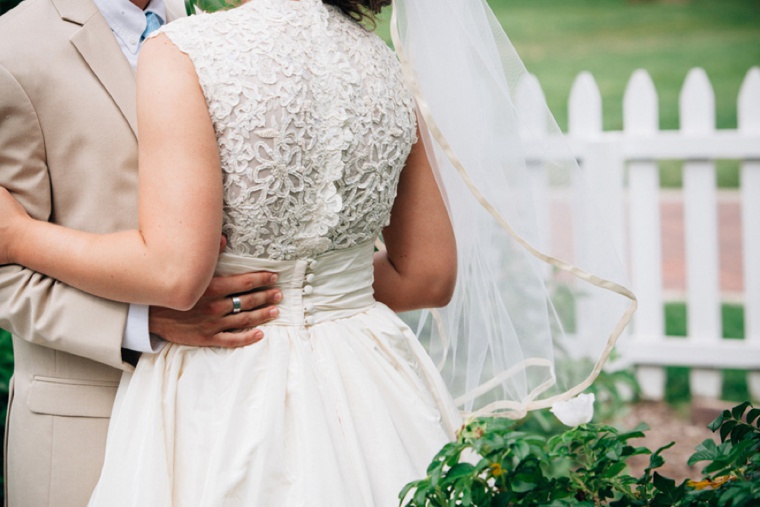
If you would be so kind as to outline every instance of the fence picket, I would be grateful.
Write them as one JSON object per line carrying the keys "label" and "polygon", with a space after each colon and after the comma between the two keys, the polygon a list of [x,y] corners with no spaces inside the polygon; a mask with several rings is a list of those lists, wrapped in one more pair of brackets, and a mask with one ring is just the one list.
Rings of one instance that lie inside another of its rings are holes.
{"label": "fence picket", "polygon": [[602,131],[602,98],[595,80],[590,72],[581,72],[576,78],[571,89],[568,106],[569,110],[568,124],[571,137],[579,136],[584,139],[592,139],[599,136]]}
{"label": "fence picket", "polygon": [[[569,125],[571,134],[582,146],[582,173],[573,184],[581,188],[574,194],[573,211],[574,249],[578,264],[582,266],[600,266],[598,245],[592,245],[577,239],[590,237],[586,233],[589,229],[597,227],[601,220],[606,230],[610,232],[610,238],[619,253],[623,254],[625,229],[623,218],[623,162],[620,143],[604,138],[602,130],[602,101],[598,86],[590,73],[584,72],[577,77],[572,87],[569,102]],[[577,334],[581,350],[586,350],[584,339],[603,332],[606,318],[613,310],[594,292],[585,292],[576,299]],[[604,188],[604,192],[595,192],[596,202],[586,198],[584,191],[592,188],[580,179],[593,183],[593,189]]]}
{"label": "fence picket", "polygon": [[[760,160],[744,160],[741,167],[742,226],[744,249],[745,327],[745,339],[748,344],[760,344],[760,226],[760,198]],[[748,135],[760,135],[760,68],[754,67],[748,73],[744,80],[739,94],[737,111],[739,132]],[[755,399],[760,399],[760,372],[749,372],[748,383],[751,396]],[[756,362],[760,367],[760,356]]]}
{"label": "fence picket", "polygon": [[[722,337],[719,294],[716,177],[714,161],[686,161],[683,168],[684,218],[685,225],[688,321],[688,333],[697,348],[699,344],[720,341]],[[681,131],[685,136],[711,134],[715,129],[715,104],[714,93],[704,69],[694,68],[687,75],[679,100]],[[690,383],[692,395],[710,398],[720,398],[722,379],[721,372],[714,370],[692,369]]]}
{"label": "fence picket", "polygon": [[[620,143],[604,137],[602,127],[602,100],[600,91],[592,75],[587,72],[581,72],[572,86],[569,102],[569,133],[575,139],[581,140],[584,146],[582,165],[584,175],[588,182],[593,182],[594,188],[605,188],[604,192],[595,193],[595,202],[600,208],[595,210],[589,206],[590,201],[579,193],[578,212],[577,217],[582,220],[583,226],[599,223],[600,217],[605,221],[605,228],[609,231],[616,250],[622,255],[625,263],[625,236],[623,194],[623,161]],[[576,244],[580,259],[589,259],[595,252],[585,250],[586,245]]]}
{"label": "fence picket", "polygon": [[[630,249],[633,287],[639,299],[639,308],[635,320],[635,346],[655,348],[664,332],[662,289],[662,260],[660,235],[661,225],[659,203],[659,172],[656,160],[632,161],[628,163]],[[650,76],[645,70],[638,69],[628,82],[624,96],[623,114],[625,135],[631,137],[650,138],[656,135],[659,129],[658,96]],[[640,366],[636,372],[644,399],[663,399],[666,378],[664,368],[657,366]]]}
{"label": "fence picket", "polygon": [[[602,103],[601,96],[593,76],[586,71],[577,76],[571,89],[568,106],[569,110],[568,124],[570,134],[576,138],[586,141],[600,136],[602,131]],[[587,244],[575,238],[583,238],[593,216],[588,209],[587,202],[575,192],[573,205],[573,229],[575,233],[573,240],[574,253],[576,257],[576,262],[583,266],[592,254]],[[596,327],[595,318],[596,312],[594,302],[591,297],[578,298],[576,309],[576,335],[579,342],[577,346],[579,350],[586,350],[586,346],[582,339],[593,333]],[[588,170],[587,160],[582,160],[584,172]],[[576,181],[575,185],[581,183]]]}
{"label": "fence picket", "polygon": [[[600,92],[592,75],[587,72],[582,72],[576,78],[571,89],[568,106],[569,110],[568,122],[570,135],[584,142],[600,137],[602,133],[602,101]],[[579,265],[586,265],[593,254],[587,243],[576,239],[586,237],[586,232],[593,217],[593,212],[587,208],[588,201],[582,197],[579,192],[574,192],[572,228],[574,232],[573,244],[574,254]],[[597,310],[592,297],[577,298],[576,315],[576,334],[578,342],[577,349],[586,351],[587,347],[583,338],[591,335],[597,327],[596,319]],[[588,161],[584,158],[581,162],[584,173],[588,174],[590,169]],[[582,181],[574,181],[574,185],[582,187]]]}
{"label": "fence picket", "polygon": [[[548,132],[548,118],[545,107],[545,97],[539,81],[534,74],[527,74],[518,84],[516,92],[516,105],[520,122],[521,135],[528,142],[534,138],[545,139]],[[536,213],[536,220],[539,226],[538,230],[544,233],[538,239],[538,247],[544,251],[551,251],[550,237],[548,233],[551,210],[550,206],[548,173],[547,173],[545,160],[529,159],[529,167],[530,187]],[[545,265],[546,275],[550,275],[550,266]]]}

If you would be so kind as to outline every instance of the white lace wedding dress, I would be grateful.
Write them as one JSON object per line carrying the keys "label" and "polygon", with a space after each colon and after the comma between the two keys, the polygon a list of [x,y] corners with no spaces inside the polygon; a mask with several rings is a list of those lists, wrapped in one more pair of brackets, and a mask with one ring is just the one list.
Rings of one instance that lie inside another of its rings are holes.
{"label": "white lace wedding dress", "polygon": [[280,318],[263,328],[266,338],[255,345],[235,350],[168,345],[157,355],[144,355],[133,374],[124,374],[109,430],[105,464],[90,506],[191,507],[245,506],[250,507],[390,507],[398,505],[398,491],[409,481],[424,477],[427,464],[460,424],[459,415],[437,371],[411,331],[387,307],[373,300],[373,242],[389,217],[400,172],[417,134],[412,99],[404,84],[396,58],[381,40],[341,13],[317,0],[252,0],[241,7],[222,13],[192,16],[169,25],[160,30],[193,61],[213,119],[221,154],[225,191],[224,232],[230,242],[218,265],[220,274],[264,269],[279,272],[283,298]]}

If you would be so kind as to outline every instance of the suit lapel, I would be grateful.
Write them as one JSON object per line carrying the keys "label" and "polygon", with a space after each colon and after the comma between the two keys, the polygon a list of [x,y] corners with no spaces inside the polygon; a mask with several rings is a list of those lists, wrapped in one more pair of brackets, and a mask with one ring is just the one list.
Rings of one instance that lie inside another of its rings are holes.
{"label": "suit lapel", "polygon": [[[72,43],[114,101],[129,124],[133,132],[137,135],[136,93],[135,73],[123,54],[110,28],[91,0],[52,0],[63,20],[82,26],[70,39]],[[168,22],[184,16],[184,3],[179,0],[165,0]]]}
{"label": "suit lapel", "polygon": [[135,73],[123,54],[109,26],[94,4],[88,0],[52,0],[64,20],[81,25],[80,29],[72,36],[70,40],[95,75],[112,98],[129,124],[133,132],[137,134],[136,94]]}

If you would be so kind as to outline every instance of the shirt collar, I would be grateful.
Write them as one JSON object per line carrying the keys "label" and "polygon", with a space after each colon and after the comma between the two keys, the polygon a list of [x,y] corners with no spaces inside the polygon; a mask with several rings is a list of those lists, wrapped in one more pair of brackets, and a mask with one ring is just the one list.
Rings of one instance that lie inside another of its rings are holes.
{"label": "shirt collar", "polygon": [[164,23],[166,19],[166,12],[164,0],[151,0],[144,11],[128,0],[93,0],[114,33],[133,54],[137,53],[141,44],[141,36],[147,25],[145,14],[150,11],[154,12]]}

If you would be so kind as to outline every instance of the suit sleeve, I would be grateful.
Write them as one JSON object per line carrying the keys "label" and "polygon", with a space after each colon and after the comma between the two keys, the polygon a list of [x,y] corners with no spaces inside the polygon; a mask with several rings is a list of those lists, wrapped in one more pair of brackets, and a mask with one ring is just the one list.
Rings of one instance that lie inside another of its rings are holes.
{"label": "suit sleeve", "polygon": [[[130,367],[122,361],[121,345],[127,316],[128,305],[99,298],[73,288],[43,275],[15,265],[0,266],[0,327],[29,342],[87,358],[122,369]],[[46,163],[45,142],[37,114],[32,103],[20,84],[8,70],[0,64],[0,183],[14,195],[35,219],[51,220],[53,192]]]}

